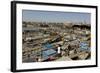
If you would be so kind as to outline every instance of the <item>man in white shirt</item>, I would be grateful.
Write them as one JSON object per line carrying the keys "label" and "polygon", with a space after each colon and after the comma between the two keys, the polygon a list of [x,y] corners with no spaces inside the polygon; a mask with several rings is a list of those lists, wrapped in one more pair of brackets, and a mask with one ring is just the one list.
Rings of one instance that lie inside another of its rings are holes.
{"label": "man in white shirt", "polygon": [[61,50],[61,47],[59,45],[58,48],[57,53],[60,54],[61,52],[60,48]]}
{"label": "man in white shirt", "polygon": [[57,52],[59,57],[61,57],[61,49],[60,45],[58,45]]}

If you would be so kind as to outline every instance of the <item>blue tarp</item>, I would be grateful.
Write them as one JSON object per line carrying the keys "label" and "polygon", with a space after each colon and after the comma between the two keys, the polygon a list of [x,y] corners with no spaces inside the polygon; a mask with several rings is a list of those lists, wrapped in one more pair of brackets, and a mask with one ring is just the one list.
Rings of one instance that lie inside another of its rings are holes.
{"label": "blue tarp", "polygon": [[50,50],[46,50],[42,52],[42,57],[43,59],[47,59],[51,56],[54,56],[56,53],[56,51],[52,49],[48,49]]}
{"label": "blue tarp", "polygon": [[46,60],[47,59],[51,56],[54,56],[56,53],[56,51],[54,50],[52,45],[50,44],[47,44],[43,45],[42,58]]}
{"label": "blue tarp", "polygon": [[88,51],[90,50],[90,49],[87,43],[85,42],[81,42],[80,45],[80,50],[82,51],[86,51],[84,50]]}
{"label": "blue tarp", "polygon": [[46,44],[42,47],[44,47],[43,50],[42,54],[42,58],[46,60],[47,59],[51,56],[55,55],[57,53],[55,52],[57,51],[53,50],[53,46],[50,44]]}
{"label": "blue tarp", "polygon": [[44,49],[42,50],[51,49],[54,47],[50,44],[47,44],[43,45],[43,47]]}
{"label": "blue tarp", "polygon": [[48,55],[48,56],[53,54],[57,52],[56,51],[52,49],[48,50],[42,52],[47,55]]}

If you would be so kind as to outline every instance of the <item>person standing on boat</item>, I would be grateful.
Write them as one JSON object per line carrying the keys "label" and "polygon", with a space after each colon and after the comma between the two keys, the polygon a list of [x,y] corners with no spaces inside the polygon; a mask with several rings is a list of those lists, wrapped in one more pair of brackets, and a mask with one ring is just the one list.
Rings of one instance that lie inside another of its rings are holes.
{"label": "person standing on boat", "polygon": [[61,45],[58,45],[57,49],[57,53],[60,58],[61,56]]}

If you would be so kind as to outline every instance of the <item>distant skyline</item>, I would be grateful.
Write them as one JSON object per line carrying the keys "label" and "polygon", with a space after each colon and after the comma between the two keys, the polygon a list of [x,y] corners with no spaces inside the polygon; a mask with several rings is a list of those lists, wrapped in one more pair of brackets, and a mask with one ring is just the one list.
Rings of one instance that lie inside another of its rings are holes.
{"label": "distant skyline", "polygon": [[22,20],[24,21],[28,21],[35,22],[33,21],[40,22],[69,22],[78,23],[82,23],[80,22],[90,24],[91,22],[91,14],[90,13],[86,13],[72,12],[65,12],[51,11],[45,11],[31,10],[23,10],[22,13]]}

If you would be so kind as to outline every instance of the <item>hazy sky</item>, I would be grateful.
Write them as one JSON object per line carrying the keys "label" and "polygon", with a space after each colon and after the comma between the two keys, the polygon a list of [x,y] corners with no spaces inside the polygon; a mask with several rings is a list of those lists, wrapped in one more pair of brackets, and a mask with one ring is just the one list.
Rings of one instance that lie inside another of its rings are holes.
{"label": "hazy sky", "polygon": [[91,14],[90,13],[86,13],[72,12],[64,12],[50,11],[44,11],[30,10],[23,10],[22,15],[23,15],[22,18],[23,16],[23,21],[35,21],[42,22],[40,21],[45,22],[76,22],[74,23],[83,22],[90,23],[91,21]]}

